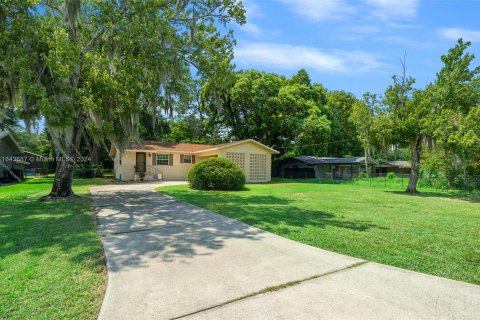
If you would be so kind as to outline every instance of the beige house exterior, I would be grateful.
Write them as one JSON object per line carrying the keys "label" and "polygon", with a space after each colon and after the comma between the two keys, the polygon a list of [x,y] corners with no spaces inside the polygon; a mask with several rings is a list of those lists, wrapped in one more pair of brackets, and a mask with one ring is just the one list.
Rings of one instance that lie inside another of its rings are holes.
{"label": "beige house exterior", "polygon": [[213,145],[182,143],[171,143],[156,141],[145,141],[138,143],[133,143],[122,153],[113,145],[110,152],[114,160],[115,178],[122,181],[136,181],[140,180],[149,181],[155,180],[176,181],[186,180],[188,172],[195,163],[210,157],[220,157],[229,159],[235,162],[245,174],[247,182],[271,182],[271,156],[280,152],[251,139],[222,144]]}

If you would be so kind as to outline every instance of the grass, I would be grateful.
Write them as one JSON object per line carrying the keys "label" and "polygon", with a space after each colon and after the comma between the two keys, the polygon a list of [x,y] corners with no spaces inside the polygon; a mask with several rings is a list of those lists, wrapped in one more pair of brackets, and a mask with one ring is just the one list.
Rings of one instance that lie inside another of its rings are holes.
{"label": "grass", "polygon": [[39,202],[38,198],[47,194],[51,187],[52,179],[30,179],[24,183],[0,187],[0,319],[96,319],[102,300],[106,283],[106,274],[103,261],[103,251],[91,210],[88,188],[95,185],[107,183],[102,179],[86,179],[74,181],[74,191],[83,197],[79,200],[71,201],[60,200],[51,202]]}
{"label": "grass", "polygon": [[408,195],[397,189],[387,190],[348,184],[293,183],[247,184],[247,190],[234,192],[200,191],[190,189],[186,186],[162,187],[159,191],[188,202],[287,238],[317,247],[381,263],[476,284],[480,284],[480,198],[459,192],[428,191],[418,195]]}

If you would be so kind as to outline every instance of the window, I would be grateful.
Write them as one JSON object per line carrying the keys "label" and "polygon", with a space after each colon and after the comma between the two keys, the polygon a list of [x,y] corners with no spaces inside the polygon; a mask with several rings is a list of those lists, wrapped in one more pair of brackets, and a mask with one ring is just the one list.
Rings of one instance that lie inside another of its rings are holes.
{"label": "window", "polygon": [[168,154],[157,154],[157,165],[163,165],[167,166],[171,164],[169,162],[169,158],[170,158]]}
{"label": "window", "polygon": [[182,163],[189,164],[193,163],[192,162],[192,155],[182,155]]}

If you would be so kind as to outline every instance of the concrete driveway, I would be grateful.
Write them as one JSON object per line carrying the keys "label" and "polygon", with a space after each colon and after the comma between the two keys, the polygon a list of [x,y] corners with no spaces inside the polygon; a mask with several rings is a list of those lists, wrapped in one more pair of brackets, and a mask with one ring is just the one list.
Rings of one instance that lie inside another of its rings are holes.
{"label": "concrete driveway", "polygon": [[320,319],[480,319],[480,286],[427,275],[369,262],[308,246],[271,234],[217,214],[154,192],[155,187],[173,184],[164,182],[153,184],[133,184],[95,187],[91,189],[108,265],[108,286],[99,319]]}

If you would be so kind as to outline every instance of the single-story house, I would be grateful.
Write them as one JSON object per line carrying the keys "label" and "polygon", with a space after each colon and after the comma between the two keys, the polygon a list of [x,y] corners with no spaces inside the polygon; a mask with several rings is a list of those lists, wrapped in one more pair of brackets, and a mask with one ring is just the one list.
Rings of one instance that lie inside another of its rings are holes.
{"label": "single-story house", "polygon": [[151,141],[131,142],[123,153],[116,147],[112,145],[110,153],[114,160],[115,178],[122,181],[145,180],[185,180],[190,169],[196,162],[212,157],[221,157],[229,159],[235,162],[245,174],[247,182],[271,182],[271,155],[279,152],[252,139],[247,139],[223,144],[213,145],[185,143],[171,143],[159,141]]}
{"label": "single-story house", "polygon": [[[288,178],[308,178],[331,179],[350,179],[358,176],[362,173],[366,173],[365,157],[334,158],[330,157],[299,156],[286,158],[280,161],[277,166],[277,172],[279,177]],[[391,171],[397,175],[403,175],[410,174],[411,166],[408,161],[382,161],[378,163],[370,159],[368,161],[370,174],[377,176],[384,176]]]}
{"label": "single-story house", "polygon": [[22,150],[11,134],[7,131],[0,131],[0,182],[20,181],[20,182],[24,180],[24,169],[28,162],[24,161],[21,155]]}
{"label": "single-story house", "polygon": [[29,151],[25,151],[20,154],[28,163],[25,167],[25,175],[28,176],[36,175],[41,174],[39,175],[44,175],[55,172],[56,164],[56,157],[46,157]]}
{"label": "single-story house", "polygon": [[394,174],[398,176],[405,175],[409,175],[411,172],[411,163],[408,161],[399,160],[395,161],[383,161],[378,164],[375,165],[375,174],[378,175],[388,174],[389,172],[393,172]]}
{"label": "single-story house", "polygon": [[[280,161],[277,167],[277,170],[279,177],[288,178],[314,178],[337,179],[347,179],[358,176],[360,173],[365,172],[365,157],[360,157],[338,158],[328,157],[299,156],[286,158]],[[369,160],[369,164],[373,164],[373,162]]]}

